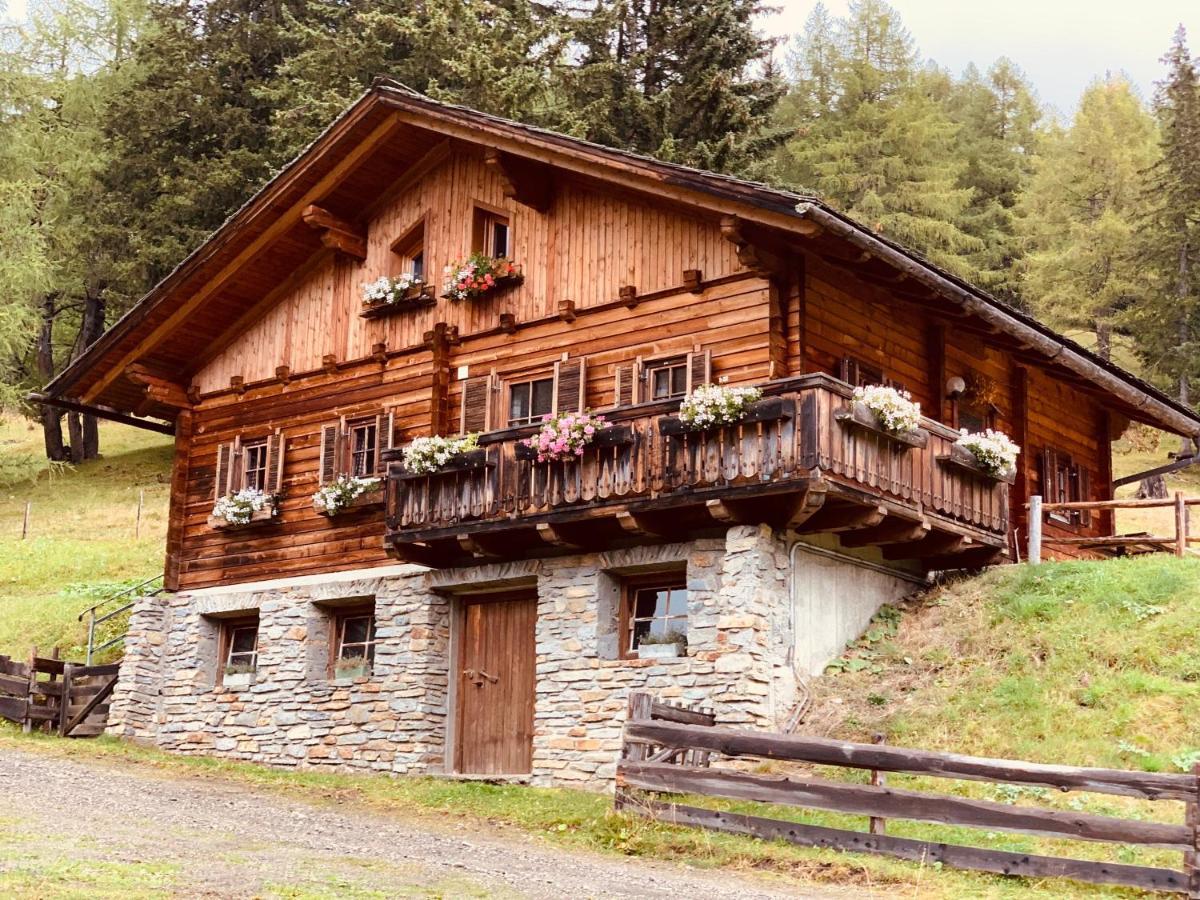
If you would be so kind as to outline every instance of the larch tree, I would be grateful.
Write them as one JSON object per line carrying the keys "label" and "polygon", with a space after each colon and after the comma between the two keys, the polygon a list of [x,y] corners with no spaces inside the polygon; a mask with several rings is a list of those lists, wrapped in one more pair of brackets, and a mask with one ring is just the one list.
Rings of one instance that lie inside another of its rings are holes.
{"label": "larch tree", "polygon": [[1143,200],[1143,178],[1158,156],[1155,122],[1125,78],[1111,77],[1088,86],[1070,128],[1048,136],[1024,203],[1023,233],[1029,245],[1024,267],[1023,292],[1033,310],[1056,326],[1091,333],[1097,352],[1106,359],[1111,357],[1113,332],[1128,311],[1144,298],[1144,282],[1131,246]]}

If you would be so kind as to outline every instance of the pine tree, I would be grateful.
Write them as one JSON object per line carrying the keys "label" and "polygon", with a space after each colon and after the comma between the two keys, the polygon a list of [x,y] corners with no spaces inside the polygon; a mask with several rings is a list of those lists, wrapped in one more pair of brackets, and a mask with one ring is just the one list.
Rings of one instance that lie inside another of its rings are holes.
{"label": "pine tree", "polygon": [[1061,327],[1086,330],[1094,335],[1097,350],[1105,359],[1110,356],[1114,326],[1143,297],[1143,284],[1131,246],[1141,206],[1143,175],[1157,156],[1155,123],[1125,78],[1112,77],[1094,83],[1086,90],[1070,130],[1049,136],[1025,201],[1024,231],[1029,244],[1024,291],[1036,313]]}
{"label": "pine tree", "polygon": [[1172,382],[1184,404],[1193,402],[1192,384],[1200,372],[1197,337],[1200,333],[1200,221],[1200,74],[1189,52],[1182,25],[1175,34],[1171,48],[1162,60],[1168,67],[1167,77],[1156,86],[1155,109],[1159,125],[1160,159],[1148,174],[1148,211],[1139,225],[1138,248],[1150,288],[1148,300],[1131,312],[1131,325],[1138,338],[1139,352],[1151,371]]}

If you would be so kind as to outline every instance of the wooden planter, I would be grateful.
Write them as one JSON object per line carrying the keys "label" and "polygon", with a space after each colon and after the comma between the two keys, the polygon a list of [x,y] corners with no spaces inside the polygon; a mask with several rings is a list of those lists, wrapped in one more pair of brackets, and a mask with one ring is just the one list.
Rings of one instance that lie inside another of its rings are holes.
{"label": "wooden planter", "polygon": [[982,479],[995,483],[1015,484],[1016,472],[1012,471],[1004,475],[995,475],[978,466],[973,453],[956,444],[951,446],[951,452],[947,455],[942,455],[937,457],[940,464],[969,472]]}
{"label": "wooden planter", "polygon": [[686,657],[686,643],[656,644],[641,645],[637,649],[637,658],[644,660],[650,659],[655,660],[682,658]]}
{"label": "wooden planter", "polygon": [[405,471],[397,477],[403,480],[428,477],[442,473],[473,470],[491,467],[495,464],[487,459],[487,448],[479,448],[457,454],[438,470],[430,473],[414,473]]}
{"label": "wooden planter", "polygon": [[319,507],[314,498],[313,505],[314,512],[329,518],[348,513],[350,511],[383,503],[385,499],[384,485],[382,479],[376,487],[361,494],[344,507],[336,512],[331,512]]}
{"label": "wooden planter", "polygon": [[923,448],[927,446],[929,435],[927,431],[919,428],[913,431],[899,434],[891,432],[881,426],[876,415],[863,403],[855,401],[849,406],[835,413],[835,418],[840,424],[875,434],[902,448]]}
{"label": "wooden planter", "polygon": [[[476,301],[493,295],[503,290],[518,286],[524,282],[525,276],[519,271],[513,274],[495,278],[493,286],[489,289],[466,299],[469,301]],[[452,295],[448,293],[444,293],[441,298],[450,300],[454,299]]]}
{"label": "wooden planter", "polygon": [[426,308],[436,304],[437,298],[428,284],[410,286],[400,300],[390,303],[383,301],[374,301],[370,304],[366,304],[360,313],[360,317],[370,319],[388,316],[408,311]]}
{"label": "wooden planter", "polygon": [[210,515],[207,521],[208,527],[220,531],[235,531],[250,528],[275,521],[278,516],[278,508],[273,504],[252,514],[250,521],[245,524],[237,525],[231,524],[220,518]]}
{"label": "wooden planter", "polygon": [[[632,427],[627,425],[613,425],[604,428],[596,432],[587,448],[610,448],[628,446],[633,445],[635,438]],[[514,450],[515,458],[524,461],[537,461],[537,449],[526,445],[522,440],[515,444]]]}
{"label": "wooden planter", "polygon": [[658,421],[659,432],[664,436],[677,437],[686,434],[697,434],[754,423],[784,421],[790,419],[794,414],[794,401],[788,398],[776,397],[769,397],[756,401],[748,406],[744,415],[738,422],[727,425],[714,425],[704,429],[688,428],[682,420],[676,415],[661,417]]}

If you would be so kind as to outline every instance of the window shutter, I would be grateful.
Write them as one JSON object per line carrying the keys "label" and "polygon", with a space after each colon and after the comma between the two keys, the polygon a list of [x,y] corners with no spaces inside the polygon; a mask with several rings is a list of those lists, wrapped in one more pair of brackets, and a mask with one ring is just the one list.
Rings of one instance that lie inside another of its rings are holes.
{"label": "window shutter", "polygon": [[839,368],[839,376],[841,380],[853,386],[857,386],[858,380],[858,369],[857,362],[849,356],[844,356],[841,361]]}
{"label": "window shutter", "polygon": [[230,464],[225,493],[231,494],[241,489],[245,463],[239,435],[235,437],[231,445],[230,456]]}
{"label": "window shutter", "polygon": [[377,417],[376,462],[375,470],[377,474],[384,474],[386,470],[386,463],[382,458],[382,451],[392,450],[394,438],[395,416],[394,410],[390,410],[385,414]]}
{"label": "window shutter", "polygon": [[381,455],[384,448],[384,430],[388,425],[390,417],[383,414],[377,414],[375,417],[375,444],[372,471],[376,473],[380,472],[383,464]]}
{"label": "window shutter", "polygon": [[[1076,501],[1088,501],[1092,499],[1091,493],[1090,472],[1086,467],[1076,465],[1075,470]],[[1092,521],[1092,510],[1078,510],[1078,524],[1085,527],[1090,526]]]}
{"label": "window shutter", "polygon": [[1056,484],[1057,455],[1052,448],[1047,447],[1042,450],[1041,459],[1040,484],[1044,502],[1056,502],[1059,498],[1057,497]]}
{"label": "window shutter", "polygon": [[563,360],[554,363],[554,400],[553,407],[556,414],[580,412],[585,408],[586,392],[586,367],[584,356],[573,359]]}
{"label": "window shutter", "polygon": [[323,425],[321,431],[320,458],[320,484],[325,485],[334,481],[338,473],[338,452],[340,432],[340,423],[333,422]]}
{"label": "window shutter", "polygon": [[641,357],[637,357],[631,364],[618,364],[615,368],[615,377],[614,400],[616,406],[627,406],[640,402],[641,364]]}
{"label": "window shutter", "polygon": [[228,491],[232,461],[233,446],[229,443],[221,443],[217,448],[214,483],[214,501],[225,495]]}
{"label": "window shutter", "polygon": [[712,379],[711,368],[711,350],[694,351],[687,355],[687,389],[689,393],[699,386],[710,383]]}
{"label": "window shutter", "polygon": [[486,376],[468,379],[463,382],[462,399],[460,418],[460,433],[465,434],[490,430],[493,395],[494,372]]}
{"label": "window shutter", "polygon": [[283,494],[283,483],[285,440],[282,429],[276,429],[275,433],[267,437],[267,462],[266,481],[267,493]]}

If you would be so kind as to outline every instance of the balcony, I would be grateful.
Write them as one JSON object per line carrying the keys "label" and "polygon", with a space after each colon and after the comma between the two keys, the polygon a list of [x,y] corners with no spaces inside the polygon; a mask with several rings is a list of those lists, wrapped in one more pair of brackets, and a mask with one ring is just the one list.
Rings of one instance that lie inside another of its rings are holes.
{"label": "balcony", "polygon": [[999,561],[1007,551],[1008,485],[979,472],[953,448],[956,432],[925,418],[920,432],[903,440],[881,433],[852,411],[850,386],[821,373],[765,384],[764,398],[742,424],[699,433],[684,432],[674,416],[679,401],[641,404],[604,413],[611,426],[578,462],[536,463],[520,443],[536,429],[529,427],[491,432],[454,468],[423,476],[405,472],[397,450],[390,453],[386,495],[386,547],[396,558],[439,567],[717,535],[733,524],[768,524],[806,534],[832,532],[846,548],[877,547],[888,560],[917,560],[927,568],[968,568]]}

